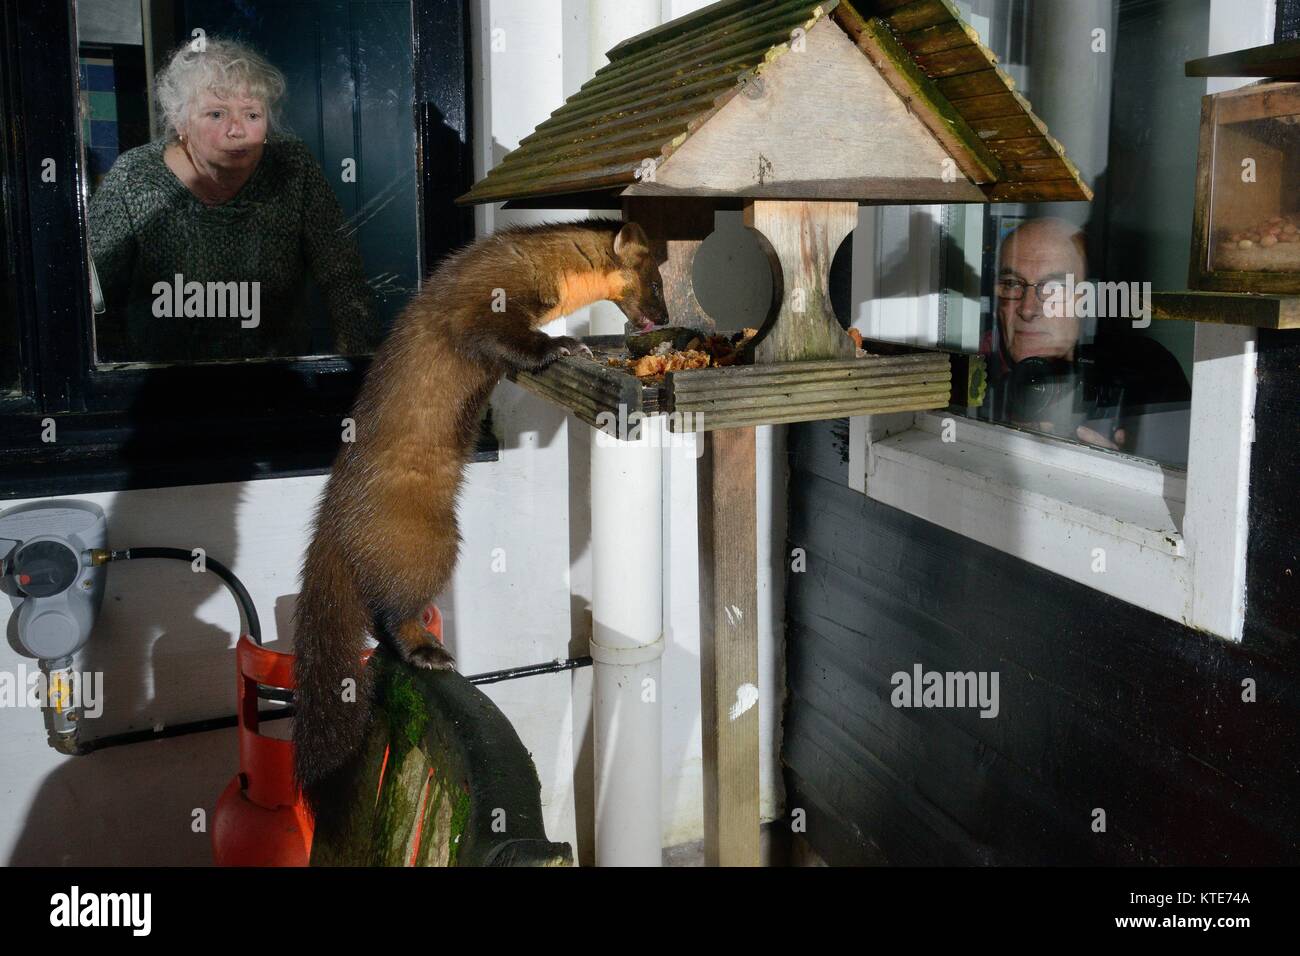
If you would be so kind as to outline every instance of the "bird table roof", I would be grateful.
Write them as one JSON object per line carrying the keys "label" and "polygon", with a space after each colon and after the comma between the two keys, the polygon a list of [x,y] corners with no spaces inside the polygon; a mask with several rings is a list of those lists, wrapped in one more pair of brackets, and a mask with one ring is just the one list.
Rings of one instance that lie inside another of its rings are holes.
{"label": "bird table roof", "polygon": [[1091,192],[1045,125],[948,0],[723,0],[617,44],[606,65],[457,202],[530,201],[574,207],[625,195],[736,196],[900,202],[1062,201],[1091,199]]}

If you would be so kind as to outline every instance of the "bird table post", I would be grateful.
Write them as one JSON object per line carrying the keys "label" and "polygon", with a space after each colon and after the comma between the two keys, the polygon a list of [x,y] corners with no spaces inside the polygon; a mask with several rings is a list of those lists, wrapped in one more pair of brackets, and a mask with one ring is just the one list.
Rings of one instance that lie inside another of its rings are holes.
{"label": "bird table post", "polygon": [[697,467],[700,616],[700,654],[705,865],[759,866],[759,726],[758,693],[755,427],[750,426],[700,434],[696,440],[706,443]]}

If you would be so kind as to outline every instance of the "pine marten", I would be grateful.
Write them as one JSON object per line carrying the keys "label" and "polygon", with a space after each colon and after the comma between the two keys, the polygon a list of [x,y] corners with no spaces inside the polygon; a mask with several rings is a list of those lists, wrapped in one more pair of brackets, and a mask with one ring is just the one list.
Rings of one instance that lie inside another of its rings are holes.
{"label": "pine marten", "polygon": [[[352,412],[356,440],[342,444],[318,508],[294,618],[296,664],[295,775],[320,830],[322,808],[345,789],[366,736],[370,713],[370,689],[361,660],[368,635],[388,645],[410,664],[426,668],[451,668],[454,658],[421,626],[422,611],[449,583],[459,552],[456,497],[477,434],[480,411],[500,377],[509,370],[536,370],[585,347],[571,337],[550,337],[537,328],[602,298],[617,303],[633,329],[653,328],[667,320],[660,278],[644,229],[633,223],[595,220],[515,227],[491,235],[446,257],[401,314],[376,353]],[[345,701],[345,679],[352,678],[355,703]]]}

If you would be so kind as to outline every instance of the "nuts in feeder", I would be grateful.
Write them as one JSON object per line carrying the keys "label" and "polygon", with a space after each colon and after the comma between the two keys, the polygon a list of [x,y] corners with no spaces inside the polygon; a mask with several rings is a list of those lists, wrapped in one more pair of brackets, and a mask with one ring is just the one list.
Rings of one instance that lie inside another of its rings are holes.
{"label": "nuts in feeder", "polygon": [[1214,264],[1216,268],[1243,272],[1268,271],[1300,272],[1300,216],[1289,215],[1267,218],[1246,229],[1227,233],[1216,246]]}

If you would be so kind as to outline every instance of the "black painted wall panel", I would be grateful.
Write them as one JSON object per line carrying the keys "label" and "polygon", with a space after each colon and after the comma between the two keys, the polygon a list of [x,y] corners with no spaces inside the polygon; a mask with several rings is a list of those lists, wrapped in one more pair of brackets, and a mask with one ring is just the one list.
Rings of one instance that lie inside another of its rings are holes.
{"label": "black painted wall panel", "polygon": [[1293,331],[1263,331],[1259,339],[1259,376],[1254,449],[1252,453],[1250,533],[1248,556],[1248,626],[1257,640],[1270,640],[1292,659],[1300,652],[1300,455],[1300,335]]}
{"label": "black painted wall panel", "polygon": [[[790,427],[790,546],[807,549],[807,571],[787,575],[788,702],[783,744],[788,806],[808,811],[808,842],[831,863],[956,864],[1236,864],[1300,862],[1300,663],[1297,658],[1300,442],[1300,336],[1267,332],[1260,337],[1260,383],[1252,474],[1247,633],[1240,646],[1202,634],[870,500],[846,488],[846,422],[826,422]],[[989,720],[970,710],[893,708],[890,675],[919,663],[928,671],[997,671],[1001,713]],[[1093,808],[1106,810],[1107,832],[1092,832]],[[1242,680],[1256,680],[1257,702],[1242,702]]]}

